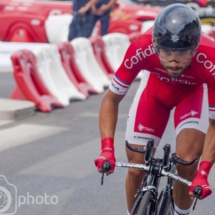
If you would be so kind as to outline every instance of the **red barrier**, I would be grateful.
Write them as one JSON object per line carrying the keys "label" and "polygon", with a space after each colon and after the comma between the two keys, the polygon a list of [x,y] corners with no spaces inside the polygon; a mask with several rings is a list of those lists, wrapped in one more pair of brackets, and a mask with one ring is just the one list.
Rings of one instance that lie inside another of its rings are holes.
{"label": "red barrier", "polygon": [[119,33],[123,33],[128,35],[134,32],[141,32],[142,24],[142,22],[135,20],[130,19],[126,20],[110,20],[110,24],[108,32],[111,33],[117,32]]}
{"label": "red barrier", "polygon": [[17,85],[14,90],[11,96],[12,99],[24,100],[28,100],[34,102],[37,107],[42,111],[45,112],[49,112],[52,110],[52,106],[56,107],[60,107],[63,108],[64,106],[53,97],[48,90],[40,77],[36,64],[36,59],[33,53],[27,50],[22,50],[15,52],[11,57],[14,69],[14,77],[16,81]]}
{"label": "red barrier", "polygon": [[88,97],[90,92],[91,93],[94,94],[98,94],[98,93],[86,80],[82,75],[75,61],[74,54],[75,56],[74,50],[70,42],[66,42],[58,44],[58,49],[61,56],[61,58],[62,64],[67,74],[70,79],[78,89],[81,92],[86,96]]}
{"label": "red barrier", "polygon": [[22,14],[20,17],[20,14],[11,14],[7,13],[9,14],[1,14],[0,17],[1,28],[0,29],[0,37],[2,41],[24,42],[42,42],[46,43],[48,42],[46,36],[45,28],[44,25],[46,17],[37,15],[29,14]]}
{"label": "red barrier", "polygon": [[114,74],[114,70],[113,69],[109,63],[105,53],[105,45],[103,41],[101,36],[94,36],[89,38],[91,42],[95,56],[98,62],[103,70],[106,74],[111,81],[112,79]]}
{"label": "red barrier", "polygon": [[22,0],[24,1],[10,0],[0,0],[0,6],[1,4],[0,11],[1,9],[1,14],[4,13],[17,14],[19,13],[21,15],[25,14],[29,14],[40,15],[48,17],[51,14],[56,14],[71,13],[72,9],[72,3],[71,1],[67,2],[59,1],[30,1]]}
{"label": "red barrier", "polygon": [[22,1],[4,0],[0,0],[0,21],[1,25],[0,32],[0,39],[3,41],[26,42],[43,42],[47,43],[46,33],[44,23],[47,18],[50,14],[56,14],[71,13],[72,3],[70,2],[59,2],[61,1],[55,2],[52,1],[48,2],[38,2],[34,1],[30,2]]}

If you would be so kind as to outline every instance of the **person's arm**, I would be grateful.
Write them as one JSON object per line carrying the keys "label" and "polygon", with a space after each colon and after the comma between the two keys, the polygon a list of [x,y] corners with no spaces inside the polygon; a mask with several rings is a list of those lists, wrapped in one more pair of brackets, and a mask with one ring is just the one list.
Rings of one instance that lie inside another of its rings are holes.
{"label": "person's arm", "polygon": [[122,99],[125,95],[118,95],[113,92],[112,92],[109,88],[103,97],[100,108],[99,119],[99,123],[101,138],[101,153],[99,157],[94,160],[96,166],[99,172],[102,172],[102,166],[104,162],[108,162],[111,164],[111,168],[106,174],[108,175],[114,172],[115,164],[116,158],[115,160],[114,145],[114,138],[115,130],[117,122],[118,114],[118,110],[119,104]]}
{"label": "person's arm", "polygon": [[101,138],[102,139],[109,137],[114,138],[114,135],[117,121],[118,113],[118,107],[120,102],[124,96],[125,95],[118,95],[109,90],[109,88],[103,97],[100,108],[99,119],[99,123]]}
{"label": "person's arm", "polygon": [[116,2],[116,0],[110,0],[107,4],[103,4],[97,11],[97,13],[98,15],[102,15],[103,14],[113,6]]}
{"label": "person's arm", "polygon": [[96,4],[98,0],[92,0],[88,1],[88,2],[85,6],[81,7],[78,11],[78,13],[83,14],[85,14],[92,6]]}
{"label": "person's arm", "polygon": [[[102,167],[105,161],[111,163],[111,169],[107,174],[113,173],[115,166],[115,160],[116,162],[114,151],[114,136],[117,122],[118,114],[118,108],[120,102],[126,94],[131,84],[139,72],[140,70],[139,66],[135,63],[132,67],[132,69],[127,67],[124,61],[123,61],[118,69],[115,74],[113,78],[109,88],[104,95],[101,102],[99,116],[99,124],[101,139],[101,152],[98,158],[94,160],[96,166],[99,172],[102,172]],[[131,44],[127,50],[124,59],[129,59],[136,54],[136,44]]]}
{"label": "person's arm", "polygon": [[194,199],[194,195],[193,191],[196,186],[198,186],[202,188],[202,192],[201,197],[202,199],[208,196],[212,193],[212,191],[209,185],[208,181],[208,177],[210,170],[212,166],[215,161],[215,120],[213,119],[209,119],[209,127],[206,135],[203,149],[202,158],[200,163],[199,168],[194,179],[193,178],[192,184],[190,188],[190,192],[189,193],[192,199]]}
{"label": "person's arm", "polygon": [[209,119],[209,127],[205,138],[204,149],[203,147],[202,161],[206,161],[204,160],[211,162],[213,164],[215,161],[215,120],[211,119]]}
{"label": "person's arm", "polygon": [[116,0],[111,0],[107,3],[109,4],[106,4],[107,10],[111,8],[116,2]]}
{"label": "person's arm", "polygon": [[[202,199],[208,196],[213,192],[210,188],[208,180],[208,176],[210,172],[210,170],[215,161],[215,113],[214,109],[215,105],[215,81],[213,72],[209,71],[205,66],[205,69],[201,70],[201,73],[204,74],[205,79],[204,81],[207,85],[208,104],[209,126],[205,137],[201,161],[197,172],[192,182],[192,184],[190,188],[190,195],[193,199],[193,193],[194,187],[199,186],[201,187],[203,192],[202,193],[201,197]],[[207,42],[211,48],[207,55],[207,56],[213,63],[215,60],[214,51],[215,50],[214,41],[212,40],[208,40]]]}

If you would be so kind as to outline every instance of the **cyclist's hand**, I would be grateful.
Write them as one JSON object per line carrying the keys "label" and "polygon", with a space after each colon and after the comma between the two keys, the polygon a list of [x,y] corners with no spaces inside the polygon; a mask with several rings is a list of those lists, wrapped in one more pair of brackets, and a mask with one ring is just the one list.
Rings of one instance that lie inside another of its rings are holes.
{"label": "cyclist's hand", "polygon": [[111,164],[111,168],[110,171],[107,172],[106,175],[113,173],[115,166],[116,158],[115,160],[114,152],[114,148],[113,139],[111,138],[106,138],[102,140],[102,151],[99,157],[94,160],[96,166],[98,170],[98,171],[102,173],[102,164],[105,162],[109,162]]}
{"label": "cyclist's hand", "polygon": [[194,194],[193,192],[195,187],[198,186],[202,188],[202,192],[200,196],[200,199],[203,199],[208,196],[212,193],[212,190],[210,188],[207,177],[208,177],[209,172],[212,165],[211,162],[206,161],[202,161],[200,164],[200,166],[199,170],[198,170],[196,175],[192,182],[192,184],[190,188],[189,193],[192,199],[194,199]]}

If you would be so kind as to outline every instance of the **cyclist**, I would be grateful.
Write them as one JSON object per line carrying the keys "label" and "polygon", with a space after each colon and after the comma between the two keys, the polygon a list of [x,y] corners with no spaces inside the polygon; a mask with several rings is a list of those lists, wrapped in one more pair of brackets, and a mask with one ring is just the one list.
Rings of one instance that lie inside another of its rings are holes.
{"label": "cyclist", "polygon": [[[159,143],[169,118],[170,112],[175,106],[174,121],[176,132],[176,152],[179,157],[185,160],[190,161],[202,155],[198,172],[196,163],[190,166],[177,165],[178,175],[193,182],[190,188],[182,184],[175,182],[173,192],[175,208],[175,214],[189,214],[192,202],[194,187],[198,186],[202,187],[203,191],[201,195],[202,199],[206,197],[212,193],[207,179],[211,168],[215,160],[215,50],[215,42],[201,32],[201,27],[199,18],[196,12],[186,5],[180,4],[171,4],[163,9],[156,18],[153,27],[134,41],[127,50],[123,62],[116,72],[109,89],[106,92],[102,100],[100,110],[100,117],[101,147],[102,151],[99,157],[94,161],[100,173],[103,161],[109,161],[112,167],[108,174],[112,173],[115,167],[114,144],[114,136],[118,112],[118,105],[125,95],[132,82],[141,70],[147,70],[150,72],[145,72],[138,89],[129,113],[126,134],[126,139],[129,143],[139,147],[145,146],[148,140],[154,140],[155,146],[155,150]],[[128,169],[126,180],[126,191],[128,211],[131,211],[135,199],[134,197],[136,190],[140,185],[144,173],[134,169]],[[142,154],[137,153],[127,150],[128,162],[135,163],[142,163],[143,159]],[[209,110],[205,100],[208,96]]]}

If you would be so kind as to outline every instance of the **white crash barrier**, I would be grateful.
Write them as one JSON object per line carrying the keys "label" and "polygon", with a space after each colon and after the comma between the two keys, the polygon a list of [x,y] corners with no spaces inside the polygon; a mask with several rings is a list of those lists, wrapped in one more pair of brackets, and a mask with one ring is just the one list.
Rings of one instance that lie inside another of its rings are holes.
{"label": "white crash barrier", "polygon": [[201,28],[202,32],[206,33],[207,36],[208,34],[212,29],[212,26],[208,25],[201,25]]}
{"label": "white crash barrier", "polygon": [[77,90],[77,89],[69,79],[62,65],[60,55],[57,48],[54,44],[52,45],[48,44],[45,46],[38,47],[32,51],[35,55],[37,60],[37,66],[41,77],[47,88],[54,97],[65,106],[69,106],[70,100],[85,100],[86,98],[87,97]]}
{"label": "white crash barrier", "polygon": [[[128,35],[120,33],[111,33],[102,37],[103,40],[105,44],[105,50],[107,58],[110,64],[114,71],[118,71],[117,70],[121,64],[124,58],[124,56],[130,44],[130,41]],[[142,75],[142,72],[140,72],[137,77],[136,79],[141,79]]]}
{"label": "white crash barrier", "polygon": [[11,52],[5,51],[0,51],[0,72],[12,72],[13,70],[13,68],[12,63],[10,58],[11,54]]}
{"label": "white crash barrier", "polygon": [[110,81],[98,63],[94,55],[93,50],[93,49],[89,40],[90,39],[80,37],[75,39],[71,41],[71,45],[73,46],[75,53],[75,60],[79,68],[81,73],[83,76],[87,81],[98,93],[102,93],[104,91],[104,87],[105,87],[109,86],[110,82]]}
{"label": "white crash barrier", "polygon": [[118,69],[122,62],[127,49],[129,47],[130,43],[129,38],[126,34],[118,33],[111,33],[102,37],[103,40],[105,44],[105,50],[108,60],[114,71],[115,71]]}
{"label": "white crash barrier", "polygon": [[12,62],[10,58],[12,54],[16,51],[20,50],[21,49],[26,49],[32,51],[35,47],[40,46],[45,44],[43,43],[30,43],[12,42],[0,42],[0,72],[13,72],[13,67]]}
{"label": "white crash barrier", "polygon": [[0,42],[0,55],[4,53],[4,63],[0,58],[0,71],[5,70],[7,66],[8,71],[13,72],[13,66],[10,58],[13,53],[18,50],[25,49],[31,51],[36,55],[37,61],[38,70],[46,86],[55,98],[64,105],[69,105],[69,101],[73,99],[83,100],[87,98],[80,92],[77,89],[74,85],[69,79],[61,63],[60,55],[57,48],[56,44],[50,45],[52,44],[36,43],[29,43],[7,42]]}
{"label": "white crash barrier", "polygon": [[47,38],[50,44],[51,43],[56,43],[69,41],[68,40],[69,26],[72,20],[73,16],[70,14],[64,14],[62,15],[51,15],[46,19],[45,23],[45,27]]}

